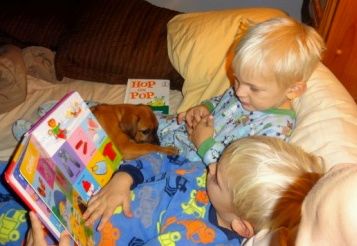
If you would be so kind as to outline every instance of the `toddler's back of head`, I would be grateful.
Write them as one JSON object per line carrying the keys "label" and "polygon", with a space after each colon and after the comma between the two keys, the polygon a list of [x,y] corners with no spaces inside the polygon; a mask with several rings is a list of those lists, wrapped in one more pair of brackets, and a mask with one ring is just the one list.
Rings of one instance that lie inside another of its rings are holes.
{"label": "toddler's back of head", "polygon": [[249,222],[254,226],[255,231],[259,231],[262,229],[275,229],[281,227],[294,228],[300,221],[300,213],[302,203],[306,195],[323,174],[325,170],[321,158],[306,152],[298,146],[285,142],[277,138],[258,136],[252,136],[233,142],[225,151],[219,162],[224,162],[224,171],[228,182],[228,186],[232,189],[233,197],[233,201],[237,215]]}

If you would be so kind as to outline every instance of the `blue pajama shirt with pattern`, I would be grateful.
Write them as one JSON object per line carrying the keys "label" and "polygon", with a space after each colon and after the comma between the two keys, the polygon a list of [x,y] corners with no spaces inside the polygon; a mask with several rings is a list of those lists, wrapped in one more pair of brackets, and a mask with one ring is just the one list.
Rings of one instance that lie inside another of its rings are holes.
{"label": "blue pajama shirt with pattern", "polygon": [[225,147],[233,141],[241,138],[255,135],[259,135],[277,137],[287,141],[295,125],[295,111],[288,109],[281,109],[273,108],[263,111],[248,111],[244,109],[235,94],[234,88],[229,88],[223,95],[201,102],[207,107],[214,118],[214,137],[208,139],[200,146],[198,151],[189,139],[185,123],[177,124],[177,119],[171,116],[158,115],[159,125],[158,134],[161,145],[166,146],[176,146],[179,150],[181,155],[185,156],[192,161],[203,161],[206,165],[216,162],[222,153]]}

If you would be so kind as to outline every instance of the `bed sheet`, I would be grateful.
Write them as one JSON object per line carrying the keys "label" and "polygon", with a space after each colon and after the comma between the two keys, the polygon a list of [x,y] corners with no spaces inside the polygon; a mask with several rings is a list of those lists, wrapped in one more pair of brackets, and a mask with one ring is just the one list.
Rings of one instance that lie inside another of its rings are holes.
{"label": "bed sheet", "polygon": [[[73,90],[78,91],[85,100],[90,100],[102,103],[109,103],[113,104],[118,103],[123,103],[126,85],[99,83],[80,80],[73,80],[68,83],[57,84],[48,82],[28,75],[27,78],[27,94],[25,102],[19,105],[9,112],[0,115],[0,160],[8,161],[16,146],[17,142],[12,133],[11,129],[14,122],[19,119],[23,119],[28,121],[33,122],[38,118],[37,110],[41,104],[50,101],[59,99],[68,92]],[[182,95],[180,91],[174,90],[170,90],[170,113],[175,113],[182,99]]]}

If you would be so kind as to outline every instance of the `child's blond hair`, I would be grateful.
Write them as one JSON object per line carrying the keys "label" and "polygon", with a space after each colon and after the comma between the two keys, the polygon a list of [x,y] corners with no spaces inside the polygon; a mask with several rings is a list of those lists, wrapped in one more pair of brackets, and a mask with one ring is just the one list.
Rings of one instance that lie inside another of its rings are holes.
{"label": "child's blond hair", "polygon": [[264,78],[268,80],[273,80],[277,82],[279,86],[286,88],[297,82],[306,82],[309,78],[320,60],[322,52],[325,48],[324,42],[320,35],[311,27],[296,21],[288,17],[279,17],[256,24],[251,24],[246,32],[240,40],[237,46],[235,55],[232,66],[235,73],[250,76],[257,73]]}
{"label": "child's blond hair", "polygon": [[260,136],[253,136],[238,140],[229,145],[219,161],[223,163],[223,174],[227,179],[229,189],[232,189],[234,206],[238,216],[250,222],[253,226],[255,231],[259,231],[262,229],[275,229],[283,226],[288,228],[292,228],[300,223],[300,216],[301,206],[304,198],[311,188],[323,174],[325,170],[322,159],[314,155],[307,153],[299,147],[276,138]]}

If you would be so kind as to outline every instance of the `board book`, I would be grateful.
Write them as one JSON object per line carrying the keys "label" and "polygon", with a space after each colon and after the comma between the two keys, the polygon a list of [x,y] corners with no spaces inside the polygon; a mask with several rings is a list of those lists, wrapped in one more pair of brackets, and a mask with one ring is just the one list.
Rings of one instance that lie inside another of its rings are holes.
{"label": "board book", "polygon": [[77,92],[71,92],[63,97],[54,107],[36,122],[24,136],[19,144],[5,173],[5,179],[14,190],[29,207],[36,212],[41,220],[50,232],[58,239],[62,230],[67,230],[71,235],[74,242],[79,245],[95,245],[93,237],[94,229],[85,226],[82,216],[86,208],[87,200],[109,181],[113,173],[119,166],[121,162],[121,154],[115,147],[86,104]]}
{"label": "board book", "polygon": [[145,104],[150,106],[155,111],[159,111],[165,114],[169,114],[169,105],[170,85],[170,81],[162,79],[128,79],[124,101],[124,103],[137,104]]}

